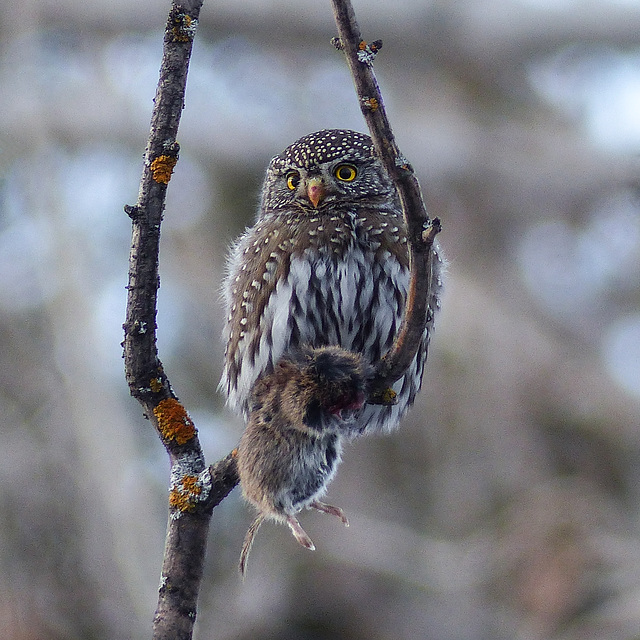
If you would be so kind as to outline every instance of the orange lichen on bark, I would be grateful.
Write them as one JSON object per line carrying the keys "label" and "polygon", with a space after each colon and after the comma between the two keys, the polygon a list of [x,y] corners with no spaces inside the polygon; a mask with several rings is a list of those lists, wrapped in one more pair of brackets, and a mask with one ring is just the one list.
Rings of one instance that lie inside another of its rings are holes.
{"label": "orange lichen on bark", "polygon": [[181,445],[185,444],[196,435],[196,429],[194,424],[181,403],[174,398],[169,398],[160,402],[153,410],[153,412],[158,422],[158,428],[163,438],[168,441],[172,440]]}
{"label": "orange lichen on bark", "polygon": [[187,14],[179,13],[174,18],[174,25],[172,29],[172,32],[174,40],[180,42],[188,42],[194,39],[198,21]]}
{"label": "orange lichen on bark", "polygon": [[363,40],[358,45],[357,57],[359,61],[369,66],[372,64],[376,55],[382,46],[382,41],[376,40],[369,45]]}
{"label": "orange lichen on bark", "polygon": [[202,493],[202,486],[198,477],[193,475],[186,475],[181,478],[179,485],[172,488],[169,497],[169,503],[171,508],[182,512],[193,510]]}
{"label": "orange lichen on bark", "polygon": [[152,392],[157,393],[162,390],[162,380],[159,378],[153,378],[150,382],[150,388]]}
{"label": "orange lichen on bark", "polygon": [[151,168],[153,180],[159,183],[168,184],[170,180],[173,170],[177,162],[177,157],[169,155],[161,155],[151,162]]}
{"label": "orange lichen on bark", "polygon": [[378,109],[379,105],[379,104],[378,100],[374,97],[370,98],[363,98],[362,101],[365,106],[372,111],[376,111]]}

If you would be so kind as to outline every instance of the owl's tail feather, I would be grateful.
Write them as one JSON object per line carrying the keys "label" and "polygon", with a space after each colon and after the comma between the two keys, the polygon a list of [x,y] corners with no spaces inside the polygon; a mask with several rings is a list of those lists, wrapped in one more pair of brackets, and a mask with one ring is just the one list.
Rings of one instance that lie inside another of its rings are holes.
{"label": "owl's tail feather", "polygon": [[248,558],[253,542],[255,536],[258,530],[265,519],[265,515],[261,513],[256,518],[250,526],[245,536],[240,556],[239,565],[239,570],[242,577],[244,579],[246,571],[246,566]]}

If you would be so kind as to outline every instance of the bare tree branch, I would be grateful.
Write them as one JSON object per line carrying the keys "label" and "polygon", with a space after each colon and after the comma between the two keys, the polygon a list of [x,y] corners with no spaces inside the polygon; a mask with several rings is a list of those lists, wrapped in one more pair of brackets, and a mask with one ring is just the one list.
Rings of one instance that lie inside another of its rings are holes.
{"label": "bare tree branch", "polygon": [[124,346],[125,372],[131,393],[142,405],[146,415],[157,429],[171,460],[170,511],[158,604],[153,627],[153,639],[158,640],[187,640],[191,638],[196,614],[197,598],[202,576],[207,537],[213,504],[211,488],[213,476],[220,485],[213,494],[219,502],[237,482],[233,465],[228,462],[225,471],[214,474],[207,469],[194,424],[174,394],[157,353],[156,338],[159,239],[167,186],[178,157],[179,147],[176,140],[184,99],[188,67],[202,0],[188,0],[172,4],[164,36],[164,49],[137,205],[124,208],[133,220]]}
{"label": "bare tree branch", "polygon": [[350,0],[331,0],[339,36],[333,43],[344,52],[353,78],[361,109],[368,126],[376,152],[393,181],[399,195],[407,225],[411,278],[404,319],[397,338],[391,349],[376,366],[376,376],[373,382],[369,401],[387,403],[392,400],[387,395],[390,386],[404,374],[413,360],[420,345],[428,318],[434,255],[433,242],[441,227],[439,219],[430,220],[426,211],[419,184],[411,166],[398,149],[384,106],[383,99],[372,68],[373,60],[382,46],[380,40],[368,44],[363,41]]}
{"label": "bare tree branch", "polygon": [[[125,371],[131,394],[138,400],[159,434],[171,460],[170,510],[158,603],[153,626],[153,640],[188,640],[192,637],[199,589],[202,577],[209,524],[213,510],[238,483],[235,452],[207,469],[194,424],[174,393],[157,353],[156,336],[159,242],[167,186],[178,157],[179,148],[176,139],[184,99],[188,67],[202,0],[183,0],[182,4],[172,4],[165,32],[163,56],[137,205],[124,207],[133,221],[124,345]],[[362,44],[350,4],[333,1],[341,40],[354,78],[362,107],[378,153],[398,189],[408,223],[411,251],[412,277],[405,318],[397,343],[381,362],[377,368],[376,389],[383,390],[402,375],[415,355],[427,318],[428,284],[431,280],[431,248],[439,226],[436,220],[429,223],[416,179],[410,166],[401,158],[385,115],[381,96],[370,67],[380,44]]]}

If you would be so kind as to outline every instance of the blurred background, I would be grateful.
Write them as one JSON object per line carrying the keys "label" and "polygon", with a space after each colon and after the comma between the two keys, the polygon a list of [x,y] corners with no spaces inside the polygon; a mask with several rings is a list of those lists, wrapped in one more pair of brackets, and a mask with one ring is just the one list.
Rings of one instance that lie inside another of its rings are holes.
{"label": "blurred background", "polygon": [[[235,570],[243,537],[253,515],[235,492],[214,512],[197,625],[199,640],[507,640],[640,639],[640,4],[639,0],[358,0],[354,4],[365,38],[385,41],[375,66],[399,144],[418,172],[430,211],[444,220],[440,241],[449,259],[446,289],[419,402],[396,434],[352,443],[327,497],[350,515],[350,529],[310,511],[300,519],[319,549],[312,555],[297,545],[285,527],[264,526],[258,537],[244,584]],[[0,2],[0,472],[0,636],[6,640],[135,640],[150,637],[163,551],[169,466],[162,446],[125,385],[121,349],[131,225],[122,207],[136,200],[169,2],[138,3],[61,0]],[[209,463],[224,456],[238,441],[243,424],[227,411],[216,389],[222,362],[220,286],[228,243],[253,220],[264,170],[269,158],[303,134],[325,127],[365,129],[343,57],[328,42],[336,32],[328,2],[246,0],[233,3],[205,2],[194,50],[180,135],[181,157],[169,189],[160,260],[159,350],[174,388],[195,419]]]}

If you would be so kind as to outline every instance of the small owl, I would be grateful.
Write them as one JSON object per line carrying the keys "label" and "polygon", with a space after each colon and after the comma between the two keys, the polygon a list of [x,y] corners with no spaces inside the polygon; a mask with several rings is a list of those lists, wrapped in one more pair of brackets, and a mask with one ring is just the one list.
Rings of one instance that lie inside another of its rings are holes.
{"label": "small owl", "polygon": [[359,429],[354,418],[364,402],[366,385],[373,371],[359,355],[336,347],[324,347],[319,349],[302,348],[281,359],[271,373],[263,374],[253,387],[249,402],[249,419],[237,450],[237,464],[241,488],[245,499],[256,507],[259,513],[246,535],[240,559],[240,570],[243,575],[254,536],[265,518],[286,523],[300,544],[313,551],[315,547],[295,516],[303,508],[311,508],[337,516],[347,525],[347,520],[341,509],[319,501],[335,474],[340,459],[343,440]]}
{"label": "small owl", "polygon": [[[407,238],[401,207],[393,183],[376,157],[370,137],[350,130],[322,130],[299,139],[271,161],[267,170],[257,222],[232,246],[224,288],[228,317],[224,335],[227,345],[221,386],[231,405],[246,414],[252,386],[261,375],[272,372],[280,358],[302,344],[317,347],[335,345],[362,355],[368,363],[374,363],[390,349],[402,320],[409,281]],[[433,246],[433,278],[429,320],[421,346],[407,373],[394,385],[398,401],[395,406],[364,405],[356,419],[360,434],[393,430],[419,390],[440,287],[439,250]]]}

